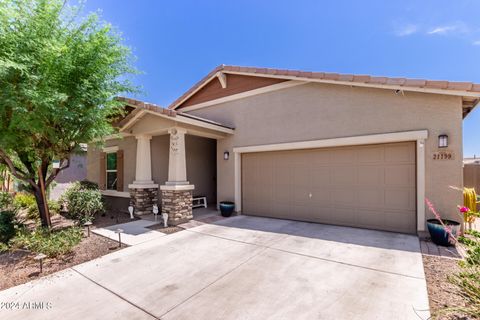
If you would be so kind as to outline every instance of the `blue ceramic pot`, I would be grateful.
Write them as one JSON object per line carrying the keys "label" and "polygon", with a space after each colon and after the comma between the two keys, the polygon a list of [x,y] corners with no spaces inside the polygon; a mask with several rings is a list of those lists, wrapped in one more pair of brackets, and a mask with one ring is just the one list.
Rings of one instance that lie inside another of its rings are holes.
{"label": "blue ceramic pot", "polygon": [[235,205],[233,202],[225,201],[221,201],[220,203],[220,207],[221,215],[225,217],[230,217],[234,211]]}
{"label": "blue ceramic pot", "polygon": [[[450,246],[454,244],[452,239],[450,239],[450,235],[445,231],[445,229],[438,219],[427,219],[427,225],[431,238],[432,242],[438,245],[445,246]],[[450,220],[442,219],[443,223],[447,226],[451,228],[451,232],[455,237],[459,234],[460,228],[460,223]]]}

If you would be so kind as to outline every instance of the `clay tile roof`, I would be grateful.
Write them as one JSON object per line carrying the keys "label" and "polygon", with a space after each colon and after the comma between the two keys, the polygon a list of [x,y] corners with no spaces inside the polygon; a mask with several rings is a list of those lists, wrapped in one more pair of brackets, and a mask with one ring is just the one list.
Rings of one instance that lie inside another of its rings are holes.
{"label": "clay tile roof", "polygon": [[469,82],[449,82],[447,88],[447,89],[456,90],[463,90],[468,91],[472,89],[473,83]]}
{"label": "clay tile roof", "polygon": [[299,76],[299,73],[301,72],[294,70],[288,70],[288,75],[291,76]]}
{"label": "clay tile roof", "polygon": [[405,78],[387,78],[386,84],[389,85],[400,85],[400,86],[404,84],[406,80]]}
{"label": "clay tile roof", "polygon": [[140,112],[143,110],[147,110],[153,112],[166,115],[172,117],[181,116],[190,118],[198,120],[203,122],[212,124],[226,128],[233,129],[233,127],[229,126],[207,119],[176,111],[171,109],[167,109],[155,104],[149,103],[134,99],[123,97],[116,97],[116,100],[123,102],[131,106],[135,106],[135,110],[134,110],[124,118],[115,125],[121,128],[124,126]]}
{"label": "clay tile roof", "polygon": [[448,81],[443,81],[427,80],[425,86],[425,87],[429,88],[442,89],[446,89],[448,86]]}
{"label": "clay tile roof", "polygon": [[126,103],[127,105],[134,106],[136,110],[134,110],[119,122],[117,126],[122,127],[126,124],[140,112],[143,110],[147,110],[166,115],[171,117],[175,117],[177,113],[175,110],[169,109],[164,108],[155,104],[149,103],[134,99],[130,98],[122,97],[116,97],[116,100]]}
{"label": "clay tile roof", "polygon": [[370,76],[366,75],[355,75],[354,74],[352,82],[353,81],[354,82],[359,82],[368,83],[370,80]]}
{"label": "clay tile roof", "polygon": [[358,84],[376,86],[380,87],[385,86],[387,88],[396,87],[403,90],[425,88],[425,89],[448,90],[458,91],[458,95],[462,96],[462,92],[468,93],[468,92],[480,94],[480,84],[475,84],[468,82],[456,82],[416,79],[400,78],[382,77],[366,75],[358,75],[333,73],[313,72],[295,70],[264,68],[220,65],[213,70],[196,84],[170,105],[168,109],[174,109],[196,92],[200,88],[211,80],[216,73],[220,71],[243,74],[244,75],[270,77],[285,77],[285,79],[293,80],[308,81],[308,79],[324,81],[334,83],[337,81],[341,84],[345,84],[349,82],[353,85]]}
{"label": "clay tile roof", "polygon": [[339,76],[339,74],[335,73],[324,73],[324,79],[329,80],[338,80]]}
{"label": "clay tile roof", "polygon": [[354,75],[350,74],[341,74],[338,76],[338,80],[341,81],[349,82],[353,81],[353,79]]}
{"label": "clay tile roof", "polygon": [[387,77],[379,77],[373,76],[375,77],[370,77],[370,79],[369,83],[374,84],[386,84],[388,79]]}
{"label": "clay tile roof", "polygon": [[278,71],[275,69],[266,69],[266,72],[264,73],[269,74],[276,74]]}
{"label": "clay tile roof", "polygon": [[405,81],[403,85],[408,86],[420,87],[421,88],[425,86],[426,82],[426,80],[420,79],[405,79]]}
{"label": "clay tile roof", "polygon": [[313,72],[312,74],[312,78],[317,79],[323,79],[325,77],[325,73],[323,72]]}
{"label": "clay tile roof", "polygon": [[311,78],[312,76],[312,72],[309,72],[301,71],[299,74],[300,77]]}

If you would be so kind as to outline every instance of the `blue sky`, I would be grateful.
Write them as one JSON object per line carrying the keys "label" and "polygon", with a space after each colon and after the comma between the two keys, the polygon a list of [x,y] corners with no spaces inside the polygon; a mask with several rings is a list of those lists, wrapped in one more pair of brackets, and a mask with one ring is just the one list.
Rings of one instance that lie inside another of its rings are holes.
{"label": "blue sky", "polygon": [[[136,77],[135,81],[145,92],[136,98],[166,106],[217,65],[226,64],[335,72],[448,80],[480,82],[480,23],[474,14],[480,11],[480,1],[445,0],[403,1],[257,1],[244,0],[228,1],[206,1],[108,0],[88,0],[85,7],[86,12],[101,10],[102,18],[118,28],[137,58],[136,67],[145,73]],[[480,155],[480,105],[464,122],[464,156]]]}

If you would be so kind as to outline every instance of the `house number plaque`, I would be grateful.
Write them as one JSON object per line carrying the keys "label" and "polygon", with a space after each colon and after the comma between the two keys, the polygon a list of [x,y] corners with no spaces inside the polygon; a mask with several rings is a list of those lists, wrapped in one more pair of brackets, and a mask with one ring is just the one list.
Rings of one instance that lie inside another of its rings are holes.
{"label": "house number plaque", "polygon": [[454,153],[451,151],[446,150],[444,151],[438,151],[433,153],[433,160],[453,160],[454,158]]}

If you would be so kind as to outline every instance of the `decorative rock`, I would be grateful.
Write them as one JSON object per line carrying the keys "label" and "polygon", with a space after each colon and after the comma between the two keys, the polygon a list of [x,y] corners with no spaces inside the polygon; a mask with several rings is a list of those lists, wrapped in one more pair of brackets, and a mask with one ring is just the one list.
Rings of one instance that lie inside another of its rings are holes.
{"label": "decorative rock", "polygon": [[131,200],[135,209],[135,214],[140,215],[148,215],[153,213],[152,208],[153,208],[153,204],[157,203],[158,199],[158,188],[130,188],[130,194]]}
{"label": "decorative rock", "polygon": [[193,218],[192,209],[192,190],[162,190],[162,214],[168,214],[168,221],[170,225],[176,225],[184,223]]}

